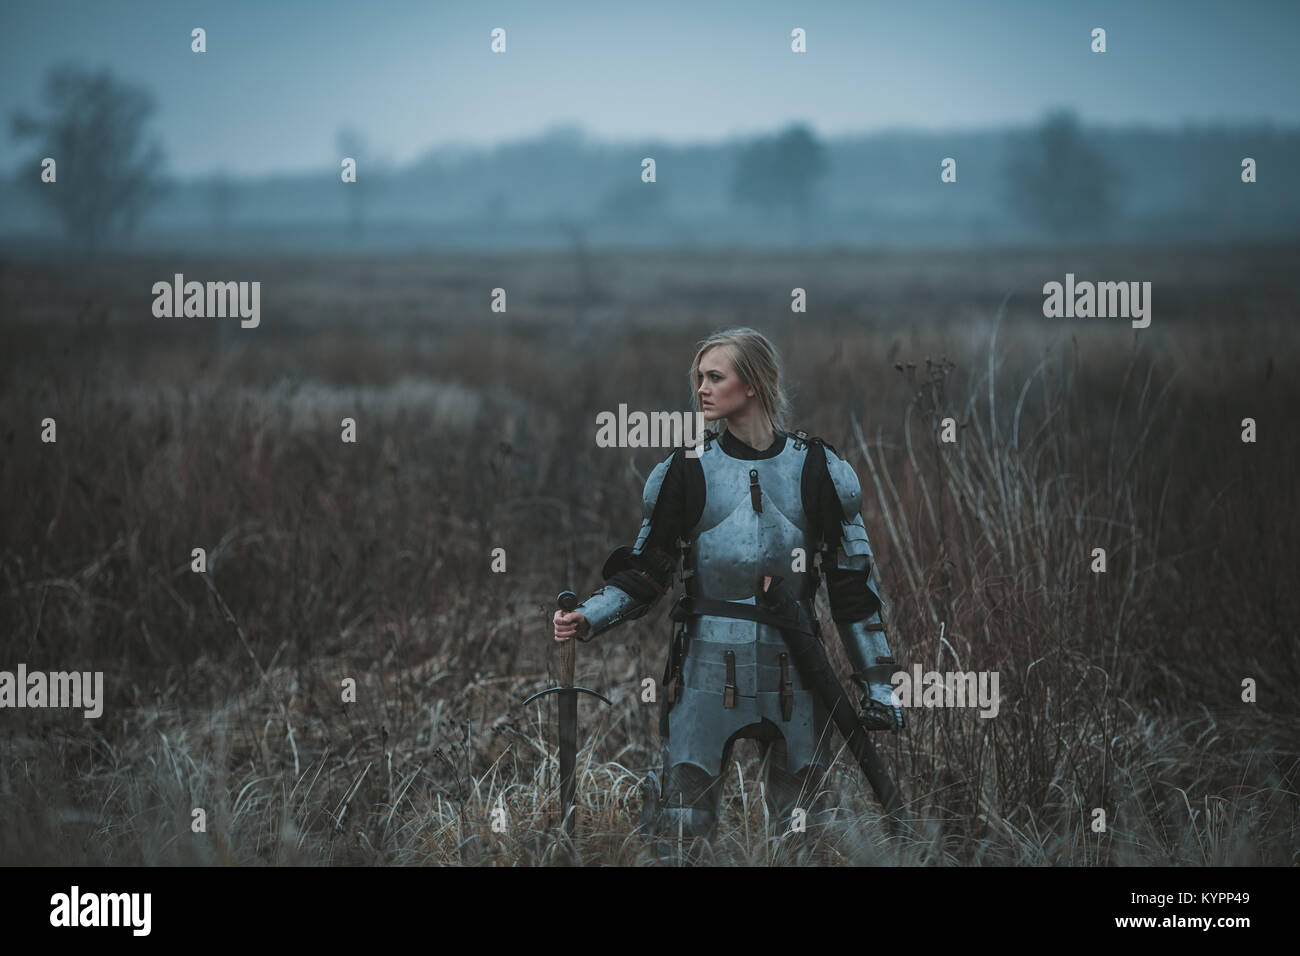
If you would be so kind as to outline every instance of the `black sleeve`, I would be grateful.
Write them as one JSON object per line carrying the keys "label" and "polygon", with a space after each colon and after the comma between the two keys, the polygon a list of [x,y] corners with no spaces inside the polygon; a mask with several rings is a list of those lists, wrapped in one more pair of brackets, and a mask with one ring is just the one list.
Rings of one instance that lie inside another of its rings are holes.
{"label": "black sleeve", "polygon": [[605,583],[620,588],[636,599],[652,602],[670,588],[680,558],[676,542],[688,529],[685,525],[687,490],[687,470],[683,450],[679,449],[672,457],[658,493],[651,520],[651,530],[640,554],[632,554],[630,548],[620,548],[606,568]]}
{"label": "black sleeve", "polygon": [[868,619],[880,610],[880,602],[867,585],[869,572],[828,567],[826,571],[827,590],[831,606],[833,620],[842,623],[851,623]]}

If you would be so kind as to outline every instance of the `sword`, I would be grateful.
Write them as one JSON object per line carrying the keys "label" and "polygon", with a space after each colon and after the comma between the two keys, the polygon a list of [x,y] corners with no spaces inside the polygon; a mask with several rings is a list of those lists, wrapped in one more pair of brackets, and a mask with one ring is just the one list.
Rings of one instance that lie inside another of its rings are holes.
{"label": "sword", "polygon": [[[777,599],[777,587],[765,591],[761,590],[756,600],[761,607],[786,620],[792,626],[779,628],[797,666],[811,688],[829,711],[831,718],[891,820],[897,820],[902,803],[894,783],[835,674],[821,643],[814,634],[808,612],[804,605],[787,597],[783,600]],[[779,586],[781,578],[775,578],[772,583]]]}
{"label": "sword", "polygon": [[[576,636],[559,644],[557,651],[559,657],[560,685],[534,693],[524,701],[525,705],[546,695],[559,693],[558,748],[564,828],[569,837],[574,834],[576,815],[574,808],[575,772],[577,749],[577,695],[583,693],[595,697],[612,706],[612,702],[598,692],[574,685]],[[558,607],[567,614],[578,605],[577,594],[566,589],[557,596]]]}

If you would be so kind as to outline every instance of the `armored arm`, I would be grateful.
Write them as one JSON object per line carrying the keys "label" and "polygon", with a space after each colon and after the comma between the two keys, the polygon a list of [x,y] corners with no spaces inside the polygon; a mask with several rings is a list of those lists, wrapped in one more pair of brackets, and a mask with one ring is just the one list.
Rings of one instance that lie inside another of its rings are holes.
{"label": "armored arm", "polygon": [[852,678],[862,692],[863,720],[870,729],[895,730],[904,727],[902,708],[894,704],[891,677],[897,667],[890,650],[880,612],[882,604],[874,582],[875,564],[861,515],[861,488],[856,473],[849,463],[827,448],[826,456],[829,475],[834,492],[838,525],[828,520],[824,532],[827,554],[824,566],[833,619],[852,669]]}
{"label": "armored arm", "polygon": [[614,551],[606,561],[601,573],[606,583],[575,609],[583,614],[590,626],[586,641],[624,621],[642,617],[671,586],[677,560],[674,550],[676,535],[673,524],[680,498],[681,480],[679,454],[674,454],[656,466],[646,481],[643,493],[643,518],[639,534],[631,547],[623,546]]}

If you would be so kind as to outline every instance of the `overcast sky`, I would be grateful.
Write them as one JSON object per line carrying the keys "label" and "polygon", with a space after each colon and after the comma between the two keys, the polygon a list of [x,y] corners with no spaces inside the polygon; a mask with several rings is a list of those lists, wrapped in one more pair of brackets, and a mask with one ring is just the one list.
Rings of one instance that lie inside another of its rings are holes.
{"label": "overcast sky", "polygon": [[[445,143],[485,145],[536,133],[560,123],[581,125],[597,140],[715,141],[804,121],[823,137],[902,126],[937,129],[1028,123],[1057,106],[1073,107],[1085,122],[1170,126],[1217,121],[1300,125],[1299,0],[890,0],[886,2],[609,0],[446,3],[424,0],[0,0],[0,168],[11,171],[33,146],[13,140],[8,119],[17,108],[39,111],[43,76],[57,62],[111,69],[121,79],[150,89],[158,104],[154,125],[172,174],[193,175],[223,169],[244,174],[308,169],[337,164],[336,133],[344,124],[357,128],[378,153],[400,164]],[[507,30],[508,52],[490,53],[490,32],[498,26]],[[790,32],[797,26],[807,31],[807,54],[790,52]],[[1108,53],[1088,51],[1093,27],[1107,29]],[[190,52],[190,30],[207,29],[207,53]]]}

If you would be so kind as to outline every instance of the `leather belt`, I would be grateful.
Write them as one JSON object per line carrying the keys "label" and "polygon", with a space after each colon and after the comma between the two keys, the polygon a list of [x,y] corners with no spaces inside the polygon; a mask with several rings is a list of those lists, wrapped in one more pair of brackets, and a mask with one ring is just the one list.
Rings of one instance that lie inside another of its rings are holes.
{"label": "leather belt", "polygon": [[683,594],[674,605],[670,613],[671,620],[682,622],[692,617],[709,616],[747,620],[768,625],[781,630],[790,630],[811,634],[815,633],[810,627],[797,618],[780,616],[766,608],[753,604],[725,601]]}

